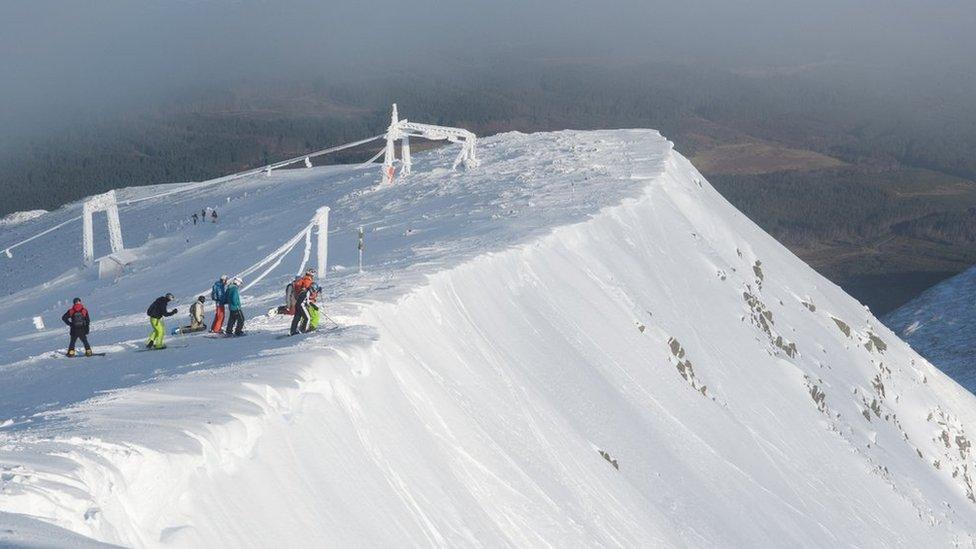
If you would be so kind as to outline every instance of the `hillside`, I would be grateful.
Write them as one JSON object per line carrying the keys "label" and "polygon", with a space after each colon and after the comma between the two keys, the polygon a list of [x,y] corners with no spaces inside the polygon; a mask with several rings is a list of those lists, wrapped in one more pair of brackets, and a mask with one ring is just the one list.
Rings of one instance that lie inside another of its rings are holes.
{"label": "hillside", "polygon": [[[376,188],[377,170],[338,166],[282,171],[122,207],[125,240],[139,261],[114,283],[99,282],[80,269],[79,227],[39,239],[0,262],[0,392],[0,544],[85,545],[89,540],[128,546],[494,546],[860,547],[973,545],[976,521],[970,434],[976,423],[976,398],[926,362],[842,290],[819,275],[732,207],[665,138],[650,130],[503,134],[481,141],[479,169],[451,173],[452,147],[416,155],[413,175],[389,188]],[[243,296],[249,335],[239,339],[171,338],[169,350],[137,353],[148,330],[144,310],[155,297],[172,290],[184,321],[188,303],[222,273],[234,274],[257,262],[298,232],[322,204],[332,208],[325,310],[340,326],[311,335],[282,340],[288,319],[261,315],[282,300],[282,287],[302,261],[302,245]],[[91,338],[105,358],[57,358],[67,338],[57,319],[75,294],[83,297],[96,322]],[[75,203],[4,231],[0,248],[77,214]],[[187,216],[207,206],[218,208],[220,223],[194,226]],[[174,189],[141,186],[118,191],[122,201]],[[356,270],[359,226],[366,228],[366,272]],[[35,330],[34,315],[40,315],[48,328]]]}
{"label": "hillside", "polygon": [[973,337],[973,328],[976,317],[976,268],[972,268],[932,288],[884,318],[885,323],[913,347],[918,352],[971,392],[976,392],[976,342]]}

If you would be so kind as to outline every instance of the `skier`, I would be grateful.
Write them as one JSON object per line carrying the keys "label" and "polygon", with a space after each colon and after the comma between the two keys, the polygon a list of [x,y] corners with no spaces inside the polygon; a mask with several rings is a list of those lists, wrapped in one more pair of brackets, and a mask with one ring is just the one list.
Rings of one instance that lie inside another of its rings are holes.
{"label": "skier", "polygon": [[313,284],[309,293],[309,301],[308,308],[309,318],[308,331],[313,331],[317,330],[320,318],[319,309],[317,302],[318,297],[322,289],[318,284]]}
{"label": "skier", "polygon": [[206,208],[205,208],[201,210],[201,214],[200,214],[202,223],[203,222],[205,222],[207,218],[207,215]]}
{"label": "skier", "polygon": [[242,310],[240,296],[240,287],[244,283],[239,277],[235,277],[228,285],[225,298],[230,310],[229,322],[226,331],[226,335],[231,335],[238,336],[245,335],[243,331],[245,318]]}
{"label": "skier", "polygon": [[192,220],[194,225],[197,225],[198,221],[198,215],[194,212],[192,215]]}
{"label": "skier", "polygon": [[211,333],[221,333],[225,314],[225,307],[226,287],[228,280],[228,275],[223,275],[212,285],[211,297],[215,307],[215,317],[210,330]]}
{"label": "skier", "polygon": [[173,294],[169,293],[158,298],[151,304],[147,310],[147,314],[150,318],[150,323],[153,331],[148,340],[147,339],[146,349],[165,349],[164,343],[165,327],[162,317],[168,317],[176,314],[178,310],[174,308],[172,311],[168,311],[168,303],[174,299]]}
{"label": "skier", "polygon": [[296,291],[295,295],[296,305],[294,314],[290,329],[290,335],[294,335],[307,332],[309,327],[310,314],[309,309],[311,290],[310,286],[306,287],[300,282],[296,286]]}
{"label": "skier", "polygon": [[205,296],[201,295],[197,299],[190,307],[190,316],[191,320],[190,325],[181,327],[174,330],[174,335],[192,333],[202,331],[206,329],[206,325],[204,321],[204,308]]}
{"label": "skier", "polygon": [[296,296],[302,291],[309,289],[312,285],[314,281],[315,269],[309,268],[302,277],[295,282],[293,291]]}
{"label": "skier", "polygon": [[67,357],[75,357],[75,347],[76,342],[79,338],[85,347],[85,356],[92,356],[92,350],[88,341],[87,336],[90,330],[90,317],[88,312],[82,303],[81,298],[74,298],[72,307],[67,310],[62,317],[62,321],[69,326],[69,330],[70,340],[67,352]]}
{"label": "skier", "polygon": [[218,219],[217,213],[215,209],[213,209],[211,213],[212,223],[217,223],[217,219]]}

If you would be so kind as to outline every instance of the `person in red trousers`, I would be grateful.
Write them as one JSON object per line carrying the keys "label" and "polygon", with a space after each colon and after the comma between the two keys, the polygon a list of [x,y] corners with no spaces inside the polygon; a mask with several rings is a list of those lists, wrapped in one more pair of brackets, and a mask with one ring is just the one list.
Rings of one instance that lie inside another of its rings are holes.
{"label": "person in red trousers", "polygon": [[228,275],[222,275],[214,284],[212,288],[211,297],[214,303],[215,309],[215,316],[210,331],[212,333],[221,333],[223,325],[226,301],[226,287],[228,280]]}

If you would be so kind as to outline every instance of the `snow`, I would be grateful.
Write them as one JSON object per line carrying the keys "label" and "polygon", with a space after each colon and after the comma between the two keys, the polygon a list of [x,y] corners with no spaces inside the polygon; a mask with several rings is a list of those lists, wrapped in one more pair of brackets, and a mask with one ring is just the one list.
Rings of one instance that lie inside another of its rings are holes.
{"label": "snow", "polygon": [[[125,236],[137,259],[117,280],[105,281],[80,268],[79,234],[56,233],[28,244],[2,264],[0,322],[0,542],[81,545],[89,541],[129,546],[519,546],[861,547],[973,545],[976,526],[969,434],[976,424],[976,398],[925,361],[853,299],[808,267],[727,203],[668,141],[652,130],[504,134],[479,141],[480,168],[451,172],[452,147],[416,154],[411,177],[377,189],[378,171],[339,166],[279,171],[119,208]],[[172,290],[181,312],[167,322],[185,321],[189,302],[223,272],[232,275],[258,262],[306,226],[320,205],[332,208],[325,312],[341,326],[298,338],[280,338],[290,318],[262,316],[283,299],[283,287],[303,259],[302,245],[243,296],[249,335],[243,338],[170,337],[167,351],[137,352],[149,329],[143,311],[154,298]],[[91,341],[107,357],[56,358],[68,339],[58,319],[75,295],[83,297],[95,320]],[[77,203],[4,233],[0,248],[77,214]],[[194,226],[187,216],[216,203],[221,221]],[[164,191],[158,188],[119,189],[119,202]],[[366,229],[364,273],[358,273],[358,227]],[[109,246],[96,219],[96,256]],[[37,332],[31,319],[38,314],[50,328]]]}
{"label": "snow", "polygon": [[24,223],[48,213],[46,210],[37,209],[39,210],[19,211],[8,214],[0,219],[0,226],[5,227],[17,225]]}
{"label": "snow", "polygon": [[904,338],[913,348],[952,378],[972,392],[976,392],[976,340],[973,336],[973,327],[976,323],[976,266],[937,285],[890,314],[884,320],[889,327]]}

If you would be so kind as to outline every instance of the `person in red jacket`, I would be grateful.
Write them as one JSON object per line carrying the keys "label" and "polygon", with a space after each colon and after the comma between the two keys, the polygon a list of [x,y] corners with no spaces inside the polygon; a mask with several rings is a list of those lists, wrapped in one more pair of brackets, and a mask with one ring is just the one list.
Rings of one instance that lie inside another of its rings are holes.
{"label": "person in red jacket", "polygon": [[310,289],[314,281],[315,269],[309,268],[301,278],[294,283],[293,293],[296,296],[302,292]]}
{"label": "person in red jacket", "polygon": [[76,341],[80,339],[84,346],[86,356],[92,356],[92,350],[87,338],[90,331],[90,324],[91,320],[88,312],[82,303],[81,298],[74,298],[72,307],[67,310],[62,317],[62,321],[69,326],[70,343],[67,352],[67,357],[74,357],[76,353],[75,348]]}

